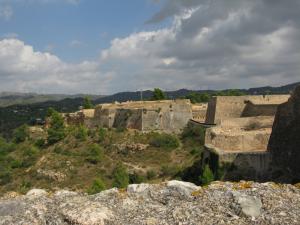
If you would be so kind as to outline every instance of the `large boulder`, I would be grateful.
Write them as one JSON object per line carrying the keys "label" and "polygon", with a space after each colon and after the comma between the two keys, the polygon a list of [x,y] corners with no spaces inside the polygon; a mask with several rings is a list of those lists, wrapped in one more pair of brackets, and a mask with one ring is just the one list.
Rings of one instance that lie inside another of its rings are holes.
{"label": "large boulder", "polygon": [[278,108],[273,127],[273,130],[270,139],[268,148],[271,153],[272,157],[272,179],[283,182],[291,182],[296,183],[300,181],[300,85],[294,91],[291,97],[288,102],[281,105]]}

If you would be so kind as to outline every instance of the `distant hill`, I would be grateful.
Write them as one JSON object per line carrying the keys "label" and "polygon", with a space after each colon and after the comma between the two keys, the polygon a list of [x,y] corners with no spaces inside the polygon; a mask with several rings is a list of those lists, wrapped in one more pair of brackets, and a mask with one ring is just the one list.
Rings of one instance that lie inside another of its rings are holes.
{"label": "distant hill", "polygon": [[[152,96],[153,92],[149,90],[141,92],[123,92],[114,94],[109,96],[105,96],[95,100],[94,101],[95,104],[107,103],[116,101],[118,102],[131,101],[135,101],[140,100],[143,98],[145,100],[149,100]],[[295,88],[296,86],[300,85],[300,82],[296,83],[278,87],[270,87],[270,86],[254,88],[246,89],[236,89],[246,94],[251,95],[275,94],[288,94],[292,92]],[[192,93],[208,93],[212,94],[217,92],[219,91],[213,90],[197,90],[179,89],[181,90],[173,91],[166,91],[165,94],[166,94],[168,98],[173,99],[180,98]],[[224,91],[229,91],[227,90],[221,90]]]}
{"label": "distant hill", "polygon": [[99,95],[92,95],[78,94],[74,95],[58,94],[43,94],[29,93],[9,92],[1,92],[0,95],[0,107],[4,107],[12,105],[16,105],[20,104],[24,105],[43,102],[50,101],[59,101],[68,98],[73,99],[78,98],[82,98],[86,96],[88,96],[92,99],[97,99],[103,96]]}

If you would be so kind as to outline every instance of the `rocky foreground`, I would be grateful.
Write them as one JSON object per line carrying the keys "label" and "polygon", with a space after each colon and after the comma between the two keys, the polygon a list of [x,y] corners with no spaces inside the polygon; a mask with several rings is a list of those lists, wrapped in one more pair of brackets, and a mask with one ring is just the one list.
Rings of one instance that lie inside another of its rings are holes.
{"label": "rocky foreground", "polygon": [[111,189],[92,196],[68,191],[59,191],[52,193],[37,189],[29,191],[25,196],[7,197],[0,200],[0,225],[6,225],[10,224],[17,225],[35,225],[39,224],[56,225],[64,224],[91,225],[113,224],[144,225],[169,224],[173,225],[214,224],[295,224],[300,225],[300,188],[292,185],[280,185],[273,183],[265,183],[261,184],[249,182],[231,183],[216,182],[207,187],[199,187],[189,183],[177,181],[170,181],[162,184],[145,184],[131,185],[125,190]]}

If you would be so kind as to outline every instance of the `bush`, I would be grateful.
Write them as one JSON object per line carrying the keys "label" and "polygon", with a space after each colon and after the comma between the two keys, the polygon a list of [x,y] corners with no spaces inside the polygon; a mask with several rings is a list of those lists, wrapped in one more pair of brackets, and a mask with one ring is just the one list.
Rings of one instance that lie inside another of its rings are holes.
{"label": "bush", "polygon": [[150,171],[147,171],[147,179],[150,180],[155,178],[156,176],[156,172],[152,170],[148,170]]}
{"label": "bush", "polygon": [[49,144],[53,144],[65,138],[65,131],[64,120],[62,116],[57,112],[55,110],[51,110],[50,123],[50,127],[48,130],[48,142]]}
{"label": "bush", "polygon": [[11,170],[10,172],[9,168],[6,168],[2,166],[0,166],[0,185],[4,185],[9,183],[12,179]]}
{"label": "bush", "polygon": [[27,125],[23,125],[21,126],[15,130],[13,135],[14,139],[13,137],[15,143],[19,143],[24,142],[28,137],[29,139],[29,129]]}
{"label": "bush", "polygon": [[94,164],[96,164],[102,160],[104,156],[103,150],[100,146],[96,144],[92,144],[92,145],[88,147],[87,152],[87,156],[86,160],[91,163]]}
{"label": "bush", "polygon": [[23,155],[22,164],[21,166],[26,168],[31,166],[36,162],[38,155],[38,150],[34,147],[25,147],[27,148],[23,149]]}
{"label": "bush", "polygon": [[82,125],[81,125],[79,126],[78,126],[75,134],[75,138],[81,141],[86,141],[86,140],[88,136],[88,132],[86,128]]}
{"label": "bush", "polygon": [[169,134],[163,134],[155,133],[150,140],[149,144],[153,147],[169,149],[173,149],[179,147],[180,144],[178,139],[176,136]]}
{"label": "bush", "polygon": [[106,189],[104,182],[103,183],[102,179],[99,178],[95,180],[94,181],[90,188],[89,188],[87,192],[89,193],[87,194],[93,195],[91,194],[96,194]]}
{"label": "bush", "polygon": [[177,175],[178,175],[178,174],[181,170],[182,169],[178,166],[174,166],[164,165],[161,167],[161,171],[163,176],[173,177]]}
{"label": "bush", "polygon": [[4,138],[0,137],[0,156],[4,156],[11,152],[15,150],[16,147],[15,144],[11,143],[8,143]]}
{"label": "bush", "polygon": [[99,128],[98,133],[98,140],[100,143],[104,142],[105,139],[107,135],[107,133],[106,129],[102,128]]}
{"label": "bush", "polygon": [[209,185],[213,180],[214,182],[214,175],[210,168],[208,164],[205,165],[202,175],[198,178],[200,178],[200,183],[201,181],[202,185]]}
{"label": "bush", "polygon": [[191,138],[195,139],[201,143],[198,144],[204,145],[205,140],[205,136],[206,128],[205,128],[201,126],[190,124],[188,124],[184,129],[181,135],[183,139],[187,138]]}
{"label": "bush", "polygon": [[34,144],[36,147],[41,148],[45,146],[45,139],[41,138],[40,138],[37,140],[36,141]]}
{"label": "bush", "polygon": [[146,180],[144,176],[137,174],[139,173],[134,172],[133,174],[129,174],[129,183],[132,184],[139,184],[145,182],[145,180]]}
{"label": "bush", "polygon": [[126,188],[128,186],[129,182],[129,176],[126,167],[124,167],[124,165],[120,163],[118,163],[113,172],[113,177],[114,181],[113,182],[113,186],[119,188]]}

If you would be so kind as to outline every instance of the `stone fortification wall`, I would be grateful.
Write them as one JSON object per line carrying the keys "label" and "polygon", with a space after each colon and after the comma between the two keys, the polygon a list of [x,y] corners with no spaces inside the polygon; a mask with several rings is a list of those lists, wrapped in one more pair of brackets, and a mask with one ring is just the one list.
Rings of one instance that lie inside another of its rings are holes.
{"label": "stone fortification wall", "polygon": [[[206,123],[211,124],[220,124],[222,120],[230,118],[235,118],[257,116],[274,116],[278,105],[287,101],[290,95],[267,95],[265,96],[261,95],[258,96],[221,96],[213,97],[211,101],[210,101],[208,105],[208,109],[206,119]],[[250,105],[247,107],[248,104],[253,104],[252,109]]]}
{"label": "stone fortification wall", "polygon": [[256,130],[250,131],[246,131],[240,128],[226,128],[215,127],[207,129],[206,134],[205,145],[210,148],[214,148],[226,152],[249,152],[266,151],[270,136],[271,132],[271,128],[267,128]]}
{"label": "stone fortification wall", "polygon": [[117,109],[116,112],[114,119],[115,118],[113,123],[113,127],[118,128],[124,128],[141,130],[142,128],[142,113],[143,113],[141,109]]}
{"label": "stone fortification wall", "polygon": [[274,116],[276,113],[278,106],[278,104],[263,104],[259,105],[257,104],[253,104],[251,101],[247,103],[245,108],[242,114],[242,117],[248,117],[265,116]]}
{"label": "stone fortification wall", "polygon": [[274,116],[260,116],[256,117],[250,117],[236,118],[232,118],[221,121],[220,126],[223,127],[228,127],[226,128],[235,127],[240,128],[246,130],[251,130],[263,128],[271,128],[273,124],[274,120]]}
{"label": "stone fortification wall", "polygon": [[79,111],[74,113],[62,113],[63,118],[64,118],[66,126],[67,125],[87,125],[85,126],[90,127],[93,125],[93,121],[95,110],[93,109],[83,109]]}
{"label": "stone fortification wall", "polygon": [[270,154],[267,152],[250,152],[246,153],[240,152],[234,152],[228,153],[216,152],[215,149],[210,149],[206,148],[203,153],[202,162],[202,166],[208,164],[212,170],[215,175],[222,173],[220,178],[225,181],[229,181],[252,180],[259,181],[263,182],[268,180],[268,173],[270,166]]}
{"label": "stone fortification wall", "polygon": [[291,182],[295,183],[300,182],[300,85],[295,90],[288,102],[285,103],[279,106],[278,111],[276,115],[274,124],[268,148],[272,156],[272,179],[282,182]]}
{"label": "stone fortification wall", "polygon": [[110,104],[105,104],[97,106],[95,111],[95,115],[94,122],[96,126],[123,128],[136,129],[144,131],[154,131],[177,132],[181,130],[186,126],[188,122],[192,117],[192,113],[191,104],[189,100],[166,100],[162,101],[146,101],[130,102]]}
{"label": "stone fortification wall", "polygon": [[206,118],[207,111],[208,105],[207,103],[203,103],[201,104],[193,104],[192,107],[192,112],[193,120],[203,123],[205,122]]}

